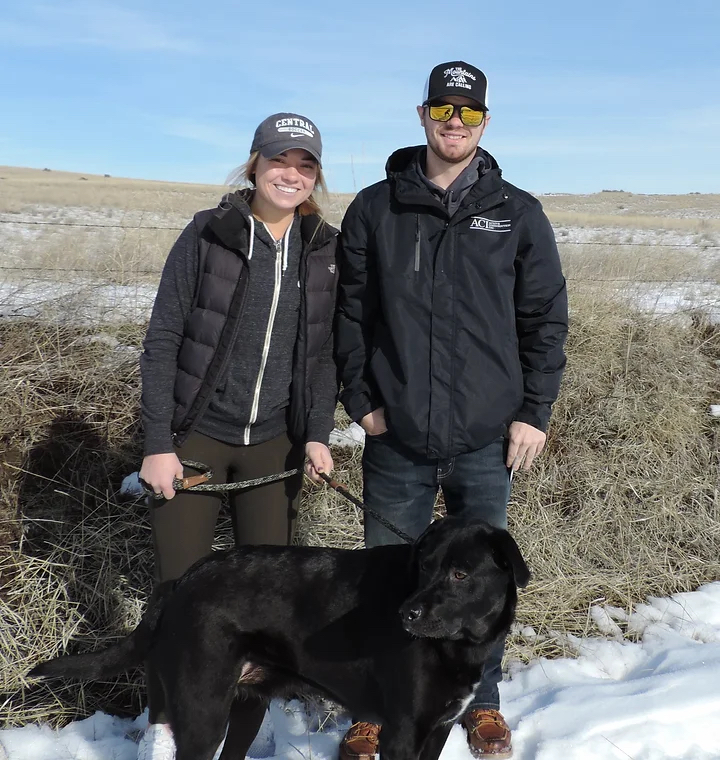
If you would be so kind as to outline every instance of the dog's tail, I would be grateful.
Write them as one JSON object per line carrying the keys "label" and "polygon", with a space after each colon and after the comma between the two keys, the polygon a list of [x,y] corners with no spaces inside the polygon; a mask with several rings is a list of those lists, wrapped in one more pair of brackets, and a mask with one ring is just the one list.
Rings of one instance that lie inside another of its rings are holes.
{"label": "dog's tail", "polygon": [[159,593],[152,599],[139,624],[132,632],[107,648],[89,653],[73,655],[65,655],[40,663],[28,673],[28,677],[37,678],[66,678],[76,680],[97,680],[114,677],[132,668],[142,664],[150,650],[164,604],[165,593]]}

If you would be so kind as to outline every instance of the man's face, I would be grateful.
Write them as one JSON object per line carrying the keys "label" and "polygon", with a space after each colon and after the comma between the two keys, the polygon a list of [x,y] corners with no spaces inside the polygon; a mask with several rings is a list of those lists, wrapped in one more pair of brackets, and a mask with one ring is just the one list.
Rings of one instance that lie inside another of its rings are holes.
{"label": "man's face", "polygon": [[[453,164],[462,162],[475,153],[478,144],[487,124],[491,117],[487,114],[484,120],[478,127],[470,127],[463,124],[457,108],[450,120],[446,122],[439,122],[431,119],[426,106],[418,106],[417,110],[422,124],[425,130],[428,146],[437,157],[446,162]],[[448,96],[437,100],[433,104],[447,103],[459,106],[468,106],[477,110],[478,104],[471,99],[461,96]]]}

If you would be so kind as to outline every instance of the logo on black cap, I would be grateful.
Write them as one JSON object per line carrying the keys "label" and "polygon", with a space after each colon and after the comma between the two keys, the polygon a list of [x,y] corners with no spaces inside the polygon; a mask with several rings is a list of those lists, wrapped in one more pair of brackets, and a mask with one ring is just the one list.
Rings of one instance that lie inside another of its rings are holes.
{"label": "logo on black cap", "polygon": [[465,69],[459,66],[448,68],[443,72],[445,78],[451,77],[451,81],[446,83],[448,87],[452,86],[465,87],[468,89],[472,89],[472,85],[467,82],[468,78],[474,82],[476,81],[476,77],[471,73]]}

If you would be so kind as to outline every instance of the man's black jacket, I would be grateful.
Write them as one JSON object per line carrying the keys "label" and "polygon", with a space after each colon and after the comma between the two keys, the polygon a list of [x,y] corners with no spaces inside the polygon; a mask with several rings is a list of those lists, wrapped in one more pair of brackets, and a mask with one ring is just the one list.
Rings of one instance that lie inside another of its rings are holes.
{"label": "man's black jacket", "polygon": [[447,458],[482,447],[504,433],[510,422],[518,420],[545,431],[565,363],[563,347],[567,331],[567,295],[553,232],[538,200],[503,180],[495,159],[483,151],[488,170],[480,176],[451,218],[416,170],[415,159],[421,147],[398,150],[387,162],[387,179],[360,192],[344,215],[339,252],[340,273],[336,344],[336,356],[344,388],[340,397],[350,417],[355,420],[383,405],[389,429],[408,447],[431,458]]}

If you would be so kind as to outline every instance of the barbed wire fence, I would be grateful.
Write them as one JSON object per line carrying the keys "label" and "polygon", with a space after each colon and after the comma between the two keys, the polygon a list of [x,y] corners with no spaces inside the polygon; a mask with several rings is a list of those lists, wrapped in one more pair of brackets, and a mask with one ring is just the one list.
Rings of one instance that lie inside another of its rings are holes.
{"label": "barbed wire fence", "polygon": [[[0,274],[0,318],[27,312],[27,303],[14,310],[1,307],[9,292],[42,283],[57,282],[58,275],[79,276],[83,281],[77,286],[86,288],[86,292],[108,285],[102,278],[114,278],[115,286],[127,289],[135,286],[140,308],[148,308],[154,295],[145,289],[155,284],[161,273],[162,261],[151,267],[134,260],[120,268],[100,259],[95,266],[34,264],[23,261],[7,262],[0,246],[0,272],[6,273],[4,282]],[[592,272],[577,274],[570,270],[566,275],[567,282],[573,286],[608,284],[618,289],[626,286],[647,287],[660,286],[665,289],[690,287],[705,291],[696,303],[689,303],[684,307],[674,309],[674,313],[696,311],[699,307],[720,315],[720,275],[712,276],[691,272],[682,277],[675,270],[671,276],[653,276],[646,270],[640,272],[641,258],[636,261],[637,271],[632,274],[599,274]],[[627,229],[607,227],[608,240],[581,240],[565,239],[564,225],[556,225],[558,232],[556,239],[560,251],[627,249],[682,250],[708,253],[715,258],[720,245],[713,241],[692,242],[613,240],[613,233],[627,236]],[[163,224],[128,224],[104,222],[85,222],[19,218],[12,219],[0,218],[0,226],[20,228],[71,228],[90,231],[119,230],[128,233],[180,233],[185,225]],[[652,232],[678,235],[682,238],[699,234],[675,229],[650,230],[642,229],[637,234]],[[21,247],[42,246],[46,241],[26,239],[19,241]],[[82,297],[76,290],[74,296],[76,300]],[[43,292],[43,299],[53,297]],[[717,268],[720,273],[720,254]],[[57,298],[63,298],[62,290]]]}

